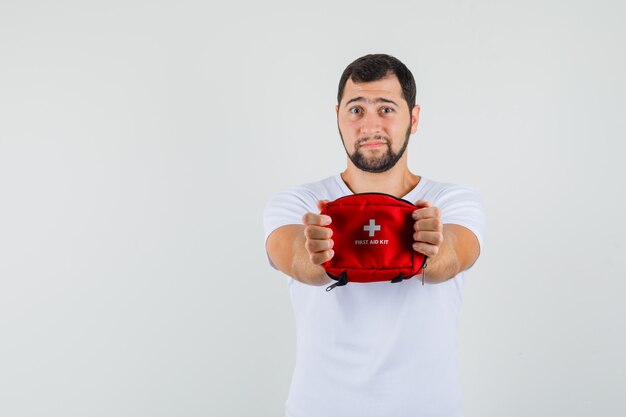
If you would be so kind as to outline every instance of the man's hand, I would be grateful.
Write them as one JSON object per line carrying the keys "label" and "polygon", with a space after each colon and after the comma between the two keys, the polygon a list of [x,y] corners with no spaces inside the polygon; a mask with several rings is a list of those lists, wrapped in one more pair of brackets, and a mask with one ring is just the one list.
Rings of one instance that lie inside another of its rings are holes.
{"label": "man's hand", "polygon": [[[266,244],[267,252],[273,264],[284,273],[305,284],[318,286],[327,285],[332,281],[321,265],[332,258],[334,254],[332,248],[334,243],[331,239],[332,229],[323,226],[330,225],[331,217],[317,213],[306,213],[302,219],[302,224],[290,224],[277,228],[268,236]],[[324,200],[317,203],[319,210],[328,201]]]}
{"label": "man's hand", "polygon": [[[316,265],[321,265],[331,259],[334,255],[333,247],[334,243],[332,239],[332,229],[325,227],[330,224],[332,219],[328,216],[309,212],[302,217],[302,222],[305,227],[304,231],[305,241],[305,247],[309,255],[310,261]],[[321,200],[316,203],[319,210],[329,201],[327,200]]]}
{"label": "man's hand", "polygon": [[419,200],[414,204],[418,207],[412,214],[413,219],[415,220],[414,227],[415,232],[413,236],[415,241],[413,245],[414,250],[430,258],[434,258],[439,253],[440,247],[443,242],[443,227],[441,219],[441,212],[439,208],[424,200]]}
{"label": "man's hand", "polygon": [[415,231],[413,249],[427,256],[428,262],[426,269],[426,281],[433,284],[440,283],[452,278],[472,265],[478,257],[480,248],[476,236],[468,228],[455,224],[442,224],[441,217],[441,210],[423,199],[415,203],[417,207],[412,216],[415,221],[414,226]]}

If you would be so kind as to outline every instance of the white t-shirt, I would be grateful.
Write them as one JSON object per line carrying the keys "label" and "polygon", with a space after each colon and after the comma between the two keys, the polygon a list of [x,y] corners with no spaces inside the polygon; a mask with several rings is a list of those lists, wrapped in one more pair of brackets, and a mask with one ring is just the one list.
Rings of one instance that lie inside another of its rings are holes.
{"label": "white t-shirt", "polygon": [[[286,406],[286,417],[463,417],[462,402],[457,365],[457,329],[465,271],[443,283],[423,286],[417,277],[397,283],[350,283],[327,292],[325,286],[311,286],[287,277],[296,323],[297,345],[296,363]],[[437,182],[422,177],[417,186],[402,198],[411,202],[423,199],[442,209],[442,223],[463,225],[475,234],[482,248],[485,216],[481,199],[473,188]],[[339,174],[318,182],[289,188],[273,196],[266,206],[264,217],[265,239],[277,228],[290,224],[300,224],[304,212],[318,212],[316,200],[333,200],[352,193]]]}

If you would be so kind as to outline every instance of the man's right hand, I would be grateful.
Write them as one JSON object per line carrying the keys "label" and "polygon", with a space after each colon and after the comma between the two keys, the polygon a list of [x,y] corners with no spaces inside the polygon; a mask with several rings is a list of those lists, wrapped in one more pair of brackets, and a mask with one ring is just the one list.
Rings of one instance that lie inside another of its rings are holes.
{"label": "man's right hand", "polygon": [[[321,265],[331,259],[334,255],[333,247],[334,243],[332,239],[332,230],[326,226],[330,224],[332,220],[329,216],[313,213],[307,213],[302,217],[302,222],[305,227],[304,231],[305,239],[305,247],[309,255],[311,262],[316,265]],[[317,205],[319,211],[330,200],[318,200]]]}
{"label": "man's right hand", "polygon": [[[302,224],[290,224],[279,227],[268,236],[266,243],[267,252],[273,264],[286,274],[303,283],[316,286],[327,285],[332,281],[321,265],[332,258],[334,254],[331,228],[324,227],[331,223],[330,217],[316,213],[306,213],[302,219]],[[317,203],[319,210],[327,201],[323,200]]]}

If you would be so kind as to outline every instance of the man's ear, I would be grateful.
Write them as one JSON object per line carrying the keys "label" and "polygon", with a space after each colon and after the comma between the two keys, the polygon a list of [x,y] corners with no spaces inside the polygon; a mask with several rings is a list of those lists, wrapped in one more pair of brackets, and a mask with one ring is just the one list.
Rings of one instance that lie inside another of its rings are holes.
{"label": "man's ear", "polygon": [[411,112],[411,132],[412,134],[416,132],[419,121],[420,108],[419,104],[415,104]]}
{"label": "man's ear", "polygon": [[337,116],[338,115],[339,107],[339,105],[336,105],[335,108]]}

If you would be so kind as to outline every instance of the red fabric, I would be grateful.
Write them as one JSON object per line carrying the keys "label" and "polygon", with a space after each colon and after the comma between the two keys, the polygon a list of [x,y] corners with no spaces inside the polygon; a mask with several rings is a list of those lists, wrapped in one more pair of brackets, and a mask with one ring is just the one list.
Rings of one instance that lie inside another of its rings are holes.
{"label": "red fabric", "polygon": [[411,215],[416,206],[407,201],[383,193],[363,193],[343,197],[328,203],[322,208],[321,213],[330,216],[332,221],[328,227],[333,230],[334,257],[323,265],[328,275],[338,281],[342,273],[347,272],[347,282],[367,282],[390,281],[399,277],[408,278],[421,272],[425,261],[425,256],[413,250],[414,221]]}

